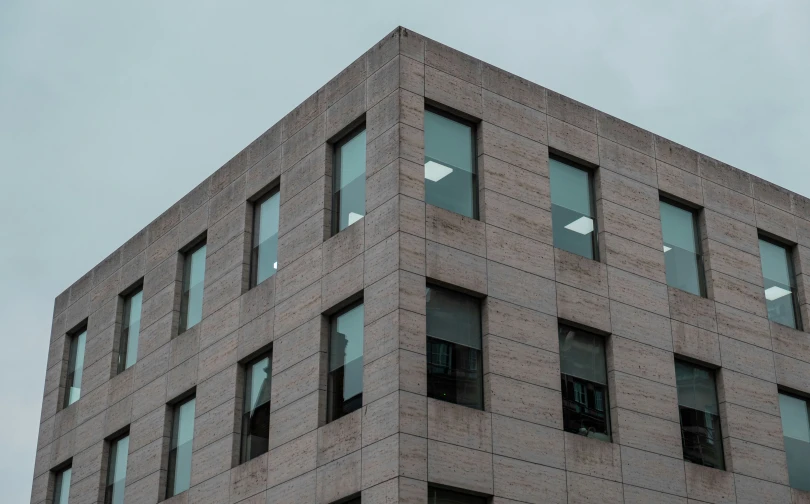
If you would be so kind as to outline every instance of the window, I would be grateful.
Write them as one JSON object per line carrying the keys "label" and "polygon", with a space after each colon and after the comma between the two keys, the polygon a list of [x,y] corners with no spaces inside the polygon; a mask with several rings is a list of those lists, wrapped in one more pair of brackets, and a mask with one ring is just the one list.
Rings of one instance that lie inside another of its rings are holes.
{"label": "window", "polygon": [[477,201],[477,175],[475,153],[475,134],[473,126],[427,109],[424,116],[425,165],[425,202],[471,218],[478,218]]}
{"label": "window", "polygon": [[56,473],[55,483],[53,497],[53,504],[69,504],[69,492],[72,472],[72,468],[69,467]]}
{"label": "window", "polygon": [[139,289],[135,292],[125,297],[123,320],[119,347],[117,369],[119,373],[133,365],[137,359],[139,334],[142,303],[142,289]]}
{"label": "window", "polygon": [[274,275],[278,268],[277,258],[279,221],[280,192],[276,190],[254,203],[253,242],[252,250],[251,287],[255,286]]}
{"label": "window", "polygon": [[596,259],[596,238],[597,234],[594,217],[591,172],[580,168],[558,158],[552,157],[549,161],[552,213],[552,226],[554,246],[572,253],[591,259]]}
{"label": "window", "polygon": [[488,500],[484,497],[476,496],[438,488],[430,487],[428,491],[428,504],[486,504]]}
{"label": "window", "polygon": [[270,354],[265,354],[246,365],[245,385],[241,432],[241,463],[246,462],[268,451],[269,441],[269,435],[271,368],[272,360]]}
{"label": "window", "polygon": [[364,126],[348,135],[345,139],[335,145],[335,174],[333,192],[333,235],[341,231],[355,222],[363,218],[365,214],[366,157],[366,132]]}
{"label": "window", "polygon": [[192,448],[194,432],[195,398],[193,397],[178,404],[174,407],[172,433],[170,445],[167,491],[168,498],[188,490],[190,483]]}
{"label": "window", "polygon": [[183,332],[200,322],[202,317],[202,311],[205,269],[206,249],[206,244],[202,243],[190,251],[185,255],[184,268],[182,297],[181,302],[181,316],[179,332]]}
{"label": "window", "polygon": [[810,491],[810,440],[810,415],[808,401],[792,396],[780,393],[779,398],[785,448],[787,459],[790,486],[800,490]]}
{"label": "window", "polygon": [[676,360],[676,378],[684,459],[693,463],[724,470],[724,460],[719,412],[715,383],[714,371],[689,363]]}
{"label": "window", "polygon": [[797,304],[795,281],[792,269],[791,252],[784,246],[760,237],[759,244],[768,318],[772,321],[793,328],[800,328],[796,315],[796,302]]}
{"label": "window", "polygon": [[606,441],[611,441],[610,420],[604,338],[588,332],[561,325],[558,330],[559,338],[564,429],[569,432]]}
{"label": "window", "polygon": [[68,368],[64,406],[66,407],[74,403],[80,398],[86,338],[87,330],[85,328],[69,337],[69,353]]}
{"label": "window", "polygon": [[660,204],[660,210],[667,285],[700,296],[705,296],[702,263],[697,231],[697,219],[696,212],[661,199]]}
{"label": "window", "polygon": [[112,442],[111,441],[107,475],[107,483],[105,497],[105,504],[123,504],[124,498],[127,463],[129,440],[129,436],[127,435]]}
{"label": "window", "polygon": [[427,329],[427,396],[433,398],[483,410],[483,383],[482,344],[480,303],[479,299],[450,290],[430,285],[426,287],[427,311],[426,325]]}
{"label": "window", "polygon": [[362,303],[353,306],[334,316],[331,323],[331,330],[329,352],[328,403],[328,413],[330,421],[335,420],[362,407],[363,376],[363,340],[364,306]]}

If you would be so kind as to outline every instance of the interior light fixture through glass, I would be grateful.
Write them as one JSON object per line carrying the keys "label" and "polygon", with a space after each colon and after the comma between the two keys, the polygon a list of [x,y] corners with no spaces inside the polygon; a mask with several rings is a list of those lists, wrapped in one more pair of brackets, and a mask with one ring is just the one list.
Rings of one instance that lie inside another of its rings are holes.
{"label": "interior light fixture through glass", "polygon": [[565,228],[583,235],[589,234],[593,232],[593,219],[583,216],[578,219],[572,222],[565,226]]}
{"label": "interior light fixture through glass", "polygon": [[782,288],[778,286],[772,286],[765,290],[765,295],[767,300],[772,301],[783,297],[791,294],[791,291]]}
{"label": "interior light fixture through glass", "polygon": [[453,169],[449,167],[439,163],[435,161],[430,160],[425,163],[425,178],[433,182],[437,182],[439,181],[453,172]]}

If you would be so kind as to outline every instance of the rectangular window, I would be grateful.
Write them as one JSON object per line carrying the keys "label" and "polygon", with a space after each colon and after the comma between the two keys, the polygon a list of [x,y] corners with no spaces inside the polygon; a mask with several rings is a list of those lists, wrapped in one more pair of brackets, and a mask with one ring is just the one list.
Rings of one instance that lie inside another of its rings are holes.
{"label": "rectangular window", "polygon": [[124,498],[127,464],[129,440],[129,435],[120,438],[112,442],[111,441],[107,475],[107,483],[105,497],[105,504],[123,504]]}
{"label": "rectangular window", "polygon": [[272,358],[270,354],[265,354],[246,365],[245,383],[241,437],[241,462],[243,463],[267,452],[269,444],[269,431]]}
{"label": "rectangular window", "polygon": [[780,393],[779,398],[785,448],[787,459],[790,486],[799,490],[810,491],[810,406],[806,400]]}
{"label": "rectangular window", "polygon": [[697,216],[694,211],[661,199],[660,208],[667,285],[700,296],[705,296],[702,262],[698,235]]}
{"label": "rectangular window", "polygon": [[190,483],[192,449],[194,432],[195,398],[193,397],[178,404],[174,407],[172,433],[170,445],[167,487],[167,498],[171,497],[188,490]]}
{"label": "rectangular window", "polygon": [[592,178],[591,172],[555,157],[550,157],[549,165],[552,211],[552,226],[554,246],[572,253],[591,259],[596,259],[597,255],[596,237],[597,233],[593,207]]}
{"label": "rectangular window", "polygon": [[424,116],[425,168],[425,202],[471,218],[478,218],[477,197],[477,178],[475,144],[475,132],[473,126],[434,111],[426,110]]}
{"label": "rectangular window", "polygon": [[483,410],[483,378],[481,316],[479,299],[450,290],[434,286],[429,284],[426,289],[427,367],[427,396],[433,398]]}
{"label": "rectangular window", "polygon": [[64,406],[66,407],[76,402],[81,397],[81,387],[87,330],[85,328],[69,337],[69,355],[65,397]]}
{"label": "rectangular window", "polygon": [[138,289],[136,292],[127,296],[124,301],[124,307],[123,320],[119,345],[117,369],[119,373],[133,365],[137,359],[142,302],[142,289]]}
{"label": "rectangular window", "polygon": [[274,275],[278,268],[277,257],[278,243],[280,191],[276,190],[254,203],[253,240],[252,252],[251,287],[255,286]]}
{"label": "rectangular window", "polygon": [[604,338],[588,332],[561,325],[558,330],[559,339],[564,430],[585,436],[607,441],[611,441],[610,419]]}
{"label": "rectangular window", "polygon": [[706,368],[682,361],[676,360],[676,378],[684,459],[693,463],[724,470],[724,459],[718,402],[717,400],[714,371]]}
{"label": "rectangular window", "polygon": [[69,504],[69,492],[72,472],[72,468],[69,467],[56,473],[55,483],[53,497],[53,504]]}
{"label": "rectangular window", "polygon": [[787,247],[759,237],[759,245],[768,317],[772,321],[790,327],[800,329],[800,325],[796,316],[797,311],[796,307],[797,301],[791,254]]}
{"label": "rectangular window", "polygon": [[329,351],[328,406],[329,421],[335,420],[362,407],[363,374],[363,343],[364,305],[360,303],[347,309],[332,318]]}
{"label": "rectangular window", "polygon": [[206,250],[206,244],[202,243],[190,251],[185,256],[184,264],[183,287],[181,305],[181,316],[179,332],[183,332],[188,329],[194,326],[201,321],[202,315],[205,270]]}
{"label": "rectangular window", "polygon": [[365,215],[366,156],[366,131],[364,127],[351,133],[346,138],[335,145],[335,173],[333,193],[333,234],[337,233],[359,220]]}
{"label": "rectangular window", "polygon": [[428,492],[428,504],[487,504],[487,498],[434,487],[429,487]]}

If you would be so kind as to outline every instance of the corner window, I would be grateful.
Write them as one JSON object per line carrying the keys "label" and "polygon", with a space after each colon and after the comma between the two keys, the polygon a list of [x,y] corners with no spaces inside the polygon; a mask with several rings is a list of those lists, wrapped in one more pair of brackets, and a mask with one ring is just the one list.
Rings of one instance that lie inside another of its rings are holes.
{"label": "corner window", "polygon": [[69,492],[72,472],[72,468],[69,467],[56,473],[54,490],[53,493],[53,504],[69,504]]}
{"label": "corner window", "polygon": [[697,216],[694,211],[661,199],[660,204],[660,210],[667,285],[700,296],[705,296],[701,255],[697,229]]}
{"label": "corner window", "polygon": [[426,109],[424,117],[425,169],[425,202],[471,218],[478,218],[477,199],[478,191],[475,146],[475,131],[471,124],[450,118],[446,115]]}
{"label": "corner window", "polygon": [[331,422],[358,409],[362,406],[363,377],[363,347],[364,305],[360,303],[339,313],[332,318],[329,351],[328,402],[328,417]]}
{"label": "corner window", "polygon": [[810,491],[810,440],[810,417],[808,401],[792,396],[780,393],[779,398],[785,449],[786,453],[790,486],[799,490]]}
{"label": "corner window", "polygon": [[179,332],[183,332],[199,323],[202,318],[202,312],[205,270],[206,250],[206,244],[202,243],[190,251],[185,255],[180,316],[181,316]]}
{"label": "corner window", "polygon": [[486,504],[488,500],[484,497],[476,496],[440,488],[429,487],[428,492],[428,504]]}
{"label": "corner window", "polygon": [[269,436],[271,367],[272,361],[270,354],[266,354],[245,365],[245,383],[241,433],[241,452],[240,461],[244,463],[267,452],[269,444]]}
{"label": "corner window", "polygon": [[190,483],[192,449],[194,432],[195,398],[193,397],[178,404],[174,407],[172,432],[170,445],[168,475],[167,480],[167,492],[166,499],[188,490]]}
{"label": "corner window", "polygon": [[105,497],[105,504],[124,504],[125,485],[127,466],[129,440],[129,436],[127,435],[110,443],[110,450],[107,475],[107,483]]}
{"label": "corner window", "polygon": [[703,367],[682,361],[676,360],[676,377],[682,440],[684,459],[693,463],[719,469],[724,469],[724,457],[714,371]]}
{"label": "corner window", "polygon": [[797,301],[796,295],[795,278],[793,274],[791,253],[786,246],[765,239],[759,238],[759,245],[768,317],[772,321],[793,328],[801,328],[796,315],[798,311],[796,307]]}
{"label": "corner window", "polygon": [[427,311],[426,323],[427,331],[427,396],[433,398],[478,409],[483,409],[483,378],[480,300],[451,290],[430,285],[426,287]]}
{"label": "corner window", "polygon": [[121,333],[119,344],[117,371],[119,373],[132,366],[137,360],[138,347],[142,302],[142,289],[140,289],[124,298],[124,309]]}
{"label": "corner window", "polygon": [[274,275],[278,268],[277,256],[278,244],[280,193],[278,189],[254,203],[252,256],[251,263],[251,287],[255,286]]}
{"label": "corner window", "polygon": [[596,239],[597,233],[593,207],[592,177],[591,172],[552,156],[549,160],[549,165],[552,211],[552,226],[554,246],[572,253],[594,260],[597,256]]}
{"label": "corner window", "polygon": [[585,436],[610,442],[611,438],[607,379],[604,337],[566,326],[560,326],[558,330],[559,338],[564,430]]}
{"label": "corner window", "polygon": [[87,330],[85,328],[69,337],[69,355],[64,406],[66,407],[76,402],[81,397],[81,389]]}
{"label": "corner window", "polygon": [[333,234],[337,233],[361,219],[365,214],[366,166],[366,131],[364,127],[351,133],[347,137],[336,144],[334,154],[335,174],[333,192]]}

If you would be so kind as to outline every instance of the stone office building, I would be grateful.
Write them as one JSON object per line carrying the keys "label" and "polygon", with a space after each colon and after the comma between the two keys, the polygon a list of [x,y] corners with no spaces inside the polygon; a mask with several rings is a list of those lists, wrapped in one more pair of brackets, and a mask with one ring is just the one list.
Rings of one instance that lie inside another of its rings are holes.
{"label": "stone office building", "polygon": [[810,200],[410,31],[399,27],[56,298],[31,502],[173,504],[356,503],[810,503],[810,337],[802,329],[810,326]]}

